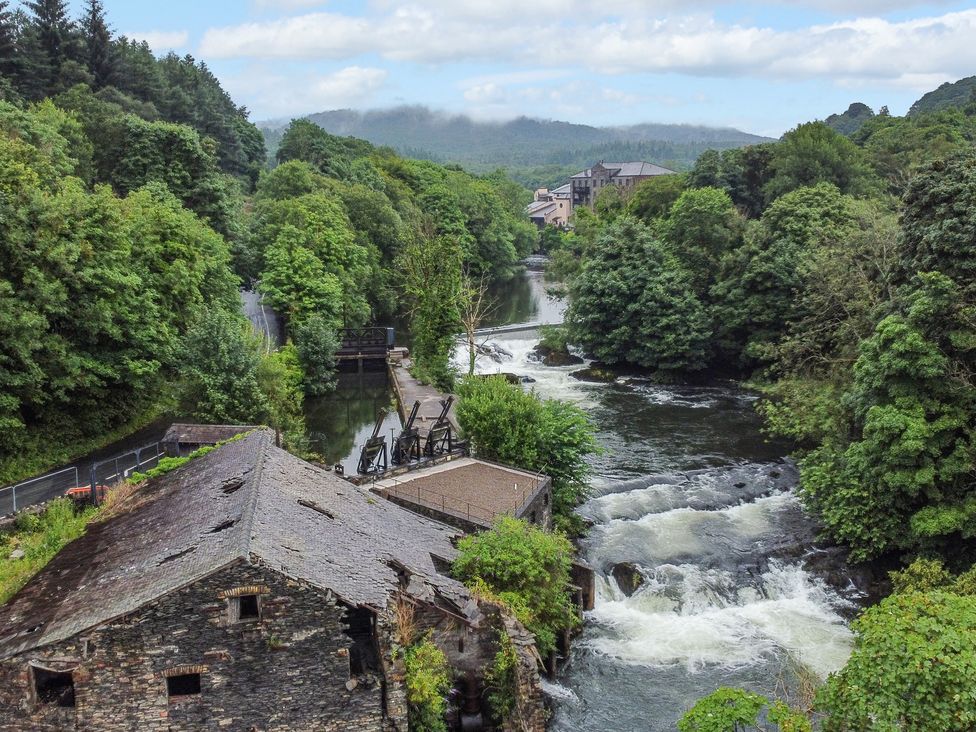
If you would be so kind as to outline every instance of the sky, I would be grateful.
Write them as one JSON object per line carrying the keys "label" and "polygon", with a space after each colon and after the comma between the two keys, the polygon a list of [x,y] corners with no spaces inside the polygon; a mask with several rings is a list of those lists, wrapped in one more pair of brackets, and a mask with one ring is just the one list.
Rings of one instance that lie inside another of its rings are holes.
{"label": "sky", "polygon": [[976,2],[892,0],[784,0],[746,3],[712,0],[169,0],[165,3],[104,0],[116,32],[147,41],[158,54],[172,50],[205,61],[238,103],[248,107],[254,121],[288,118],[331,109],[376,109],[416,103],[481,119],[508,119],[521,115],[597,125],[623,125],[644,122],[690,123],[732,127],[776,137],[799,123],[842,112],[855,100],[901,115],[923,93],[945,82],[976,74]]}

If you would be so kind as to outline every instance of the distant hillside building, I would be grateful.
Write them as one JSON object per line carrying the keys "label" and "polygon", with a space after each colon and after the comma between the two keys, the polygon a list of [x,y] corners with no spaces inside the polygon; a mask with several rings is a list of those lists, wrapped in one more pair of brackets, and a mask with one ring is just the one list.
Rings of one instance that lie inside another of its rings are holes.
{"label": "distant hillside building", "polygon": [[606,187],[612,185],[631,188],[643,181],[656,176],[673,174],[677,172],[649,162],[636,161],[624,163],[609,163],[601,162],[588,169],[573,175],[570,179],[572,209],[581,206],[592,206],[601,190]]}
{"label": "distant hillside building", "polygon": [[428,632],[449,659],[465,710],[476,717],[485,695],[481,676],[497,654],[499,632],[507,633],[518,649],[517,682],[526,713],[524,729],[542,732],[545,714],[531,635],[497,606],[476,599],[446,572],[456,553],[457,530],[411,512],[276,448],[271,433],[260,429],[145,485],[65,548],[0,610],[0,730],[77,730],[167,732],[202,729],[383,732],[408,729],[402,653],[393,653],[398,608],[410,607],[417,632]]}
{"label": "distant hillside building", "polygon": [[535,191],[533,203],[528,206],[527,210],[530,220],[540,228],[550,225],[559,228],[564,228],[568,223],[572,213],[571,189],[569,183],[550,191],[548,188],[540,188]]}

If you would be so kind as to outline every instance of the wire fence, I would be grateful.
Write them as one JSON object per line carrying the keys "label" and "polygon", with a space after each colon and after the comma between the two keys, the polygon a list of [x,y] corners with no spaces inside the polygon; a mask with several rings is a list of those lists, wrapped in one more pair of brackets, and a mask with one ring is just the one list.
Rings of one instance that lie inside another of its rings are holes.
{"label": "wire fence", "polygon": [[76,467],[71,467],[56,472],[34,478],[15,485],[0,489],[0,516],[6,516],[34,504],[41,503],[63,494],[68,490],[78,485],[78,471]]}
{"label": "wire fence", "polygon": [[393,484],[377,486],[390,497],[415,504],[435,511],[465,519],[470,522],[491,526],[499,515],[506,514],[517,516],[524,507],[530,495],[529,491],[523,490],[514,495],[510,509],[503,506],[492,509],[434,491],[418,485],[411,486],[409,482],[400,483],[394,479]]}
{"label": "wire fence", "polygon": [[135,472],[143,472],[156,466],[165,453],[160,443],[154,443],[109,459],[92,463],[87,471],[74,466],[31,479],[5,488],[0,489],[0,516],[7,516],[30,506],[46,502],[63,495],[70,489],[81,486],[114,486]]}

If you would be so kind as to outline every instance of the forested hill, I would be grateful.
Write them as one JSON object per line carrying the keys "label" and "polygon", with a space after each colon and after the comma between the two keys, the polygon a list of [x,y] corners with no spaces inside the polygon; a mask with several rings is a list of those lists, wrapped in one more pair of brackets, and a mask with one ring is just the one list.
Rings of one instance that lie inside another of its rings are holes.
{"label": "forested hill", "polygon": [[[424,107],[414,106],[367,112],[339,110],[310,115],[309,119],[333,134],[353,136],[391,147],[404,155],[446,163],[456,163],[474,172],[485,172],[503,167],[524,184],[554,183],[599,159],[612,160],[646,159],[678,169],[688,169],[704,149],[728,149],[769,140],[733,129],[684,125],[644,124],[627,127],[601,128],[564,122],[522,118],[504,122],[480,122],[461,115],[453,116],[437,113]],[[278,135],[276,123],[262,123],[270,148],[274,148]]]}
{"label": "forested hill", "polygon": [[944,83],[936,89],[927,93],[912,105],[907,116],[916,116],[929,112],[933,112],[951,108],[961,108],[976,101],[976,76],[971,76],[952,83]]}

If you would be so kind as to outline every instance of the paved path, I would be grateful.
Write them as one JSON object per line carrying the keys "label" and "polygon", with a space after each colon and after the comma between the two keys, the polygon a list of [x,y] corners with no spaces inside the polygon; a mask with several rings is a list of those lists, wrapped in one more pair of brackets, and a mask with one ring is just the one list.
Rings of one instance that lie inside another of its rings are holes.
{"label": "paved path", "polygon": [[283,337],[281,321],[271,308],[263,304],[262,296],[257,292],[246,290],[241,290],[242,310],[251,322],[256,332],[262,334],[271,348],[279,346],[283,343]]}
{"label": "paved path", "polygon": [[[415,402],[419,400],[421,404],[415,424],[419,429],[421,437],[426,437],[430,427],[435,423],[442,411],[441,402],[448,397],[433,386],[422,384],[409,373],[408,368],[411,363],[408,359],[390,367],[394,389],[397,395],[401,416],[401,420],[405,423]],[[456,435],[459,431],[454,404],[447,415]]]}

